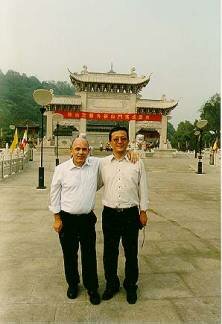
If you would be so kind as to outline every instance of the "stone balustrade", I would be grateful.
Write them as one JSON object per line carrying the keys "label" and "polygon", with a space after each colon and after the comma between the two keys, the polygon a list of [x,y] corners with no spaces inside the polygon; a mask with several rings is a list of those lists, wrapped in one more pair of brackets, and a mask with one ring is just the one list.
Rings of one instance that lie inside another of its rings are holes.
{"label": "stone balustrade", "polygon": [[29,161],[33,160],[32,159],[33,154],[32,149],[28,149],[28,150],[24,152],[25,153],[21,152],[20,153],[15,155],[3,154],[1,155],[0,164],[0,180],[2,180],[14,174],[21,172],[25,168]]}

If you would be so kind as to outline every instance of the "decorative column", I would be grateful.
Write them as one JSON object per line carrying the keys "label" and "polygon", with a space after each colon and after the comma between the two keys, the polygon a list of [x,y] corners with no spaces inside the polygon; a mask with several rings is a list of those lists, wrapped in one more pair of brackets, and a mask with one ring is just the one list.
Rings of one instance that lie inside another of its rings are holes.
{"label": "decorative column", "polygon": [[86,119],[82,118],[81,117],[80,122],[79,133],[86,133]]}
{"label": "decorative column", "polygon": [[129,141],[131,142],[135,140],[136,128],[136,122],[135,120],[131,120],[130,122],[129,120]]}
{"label": "decorative column", "polygon": [[[77,94],[81,96],[82,105],[81,106],[81,111],[82,111],[86,112],[87,110],[87,93],[85,92],[81,92]],[[84,118],[80,118],[79,129],[79,134],[82,133],[86,133],[86,119]]]}
{"label": "decorative column", "polygon": [[167,149],[167,125],[168,119],[166,115],[162,115],[161,129],[160,136],[160,142],[159,149]]}
{"label": "decorative column", "polygon": [[[129,138],[130,142],[134,141],[135,140],[136,130],[136,122],[135,120],[131,120],[130,122],[129,120]],[[132,93],[131,95],[130,93],[129,108],[129,113],[136,113],[136,94]]]}
{"label": "decorative column", "polygon": [[46,115],[46,139],[50,141],[52,139],[53,133],[53,112],[48,110],[49,111],[47,111],[43,114]]}

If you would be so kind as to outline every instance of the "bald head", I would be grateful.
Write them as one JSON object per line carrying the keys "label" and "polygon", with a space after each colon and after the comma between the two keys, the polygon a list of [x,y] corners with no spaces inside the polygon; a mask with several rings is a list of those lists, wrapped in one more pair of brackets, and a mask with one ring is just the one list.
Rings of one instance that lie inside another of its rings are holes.
{"label": "bald head", "polygon": [[74,164],[78,166],[82,166],[84,164],[89,153],[89,145],[88,141],[84,138],[78,137],[73,140],[71,147],[71,156],[72,154]]}
{"label": "bald head", "polygon": [[75,138],[74,138],[71,144],[70,148],[72,149],[73,147],[73,145],[77,145],[79,143],[85,143],[88,147],[89,149],[89,143],[87,139],[82,137],[77,137]]}

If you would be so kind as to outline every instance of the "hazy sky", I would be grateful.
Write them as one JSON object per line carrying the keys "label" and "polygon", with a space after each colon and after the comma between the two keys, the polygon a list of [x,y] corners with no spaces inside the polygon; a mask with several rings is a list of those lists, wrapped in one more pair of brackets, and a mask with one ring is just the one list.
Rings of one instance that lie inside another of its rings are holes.
{"label": "hazy sky", "polygon": [[179,121],[189,120],[193,122],[199,115],[199,109],[207,99],[220,90],[220,0],[84,0],[0,0],[0,68],[5,74],[9,68],[29,76],[34,75],[41,80],[69,81],[68,67],[72,72],[80,72],[83,65],[87,65],[89,71],[105,72],[109,70],[111,61],[115,71],[119,73],[128,73],[134,65],[139,75],[148,75],[152,72],[151,81],[141,93],[144,98],[159,99],[164,93],[168,99],[179,100],[179,105],[172,113],[172,121],[175,126]]}

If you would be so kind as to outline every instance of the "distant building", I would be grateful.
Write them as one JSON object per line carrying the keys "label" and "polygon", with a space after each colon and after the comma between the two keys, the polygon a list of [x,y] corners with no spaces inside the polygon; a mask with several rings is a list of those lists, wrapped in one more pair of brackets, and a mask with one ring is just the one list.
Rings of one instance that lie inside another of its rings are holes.
{"label": "distant building", "polygon": [[121,74],[114,72],[112,68],[108,73],[89,72],[85,65],[80,73],[70,73],[70,79],[76,90],[75,96],[61,96],[53,95],[53,98],[45,114],[47,117],[47,140],[52,139],[54,130],[58,121],[54,118],[55,114],[61,114],[63,118],[59,120],[59,125],[72,126],[76,132],[85,133],[99,147],[100,141],[104,142],[108,140],[107,134],[112,126],[118,124],[123,124],[128,127],[130,140],[131,141],[135,140],[135,136],[139,133],[143,134],[147,143],[158,142],[160,150],[167,148],[167,121],[170,113],[179,103],[174,100],[167,100],[164,94],[160,100],[148,99],[141,98],[140,91],[150,82],[150,76],[138,76],[133,67],[129,74]]}
{"label": "distant building", "polygon": [[18,132],[18,136],[20,140],[23,136],[24,132],[26,129],[28,130],[27,135],[28,133],[28,138],[37,138],[39,134],[39,128],[40,130],[39,124],[34,122],[30,120],[17,120],[15,123],[15,128],[17,128]]}

